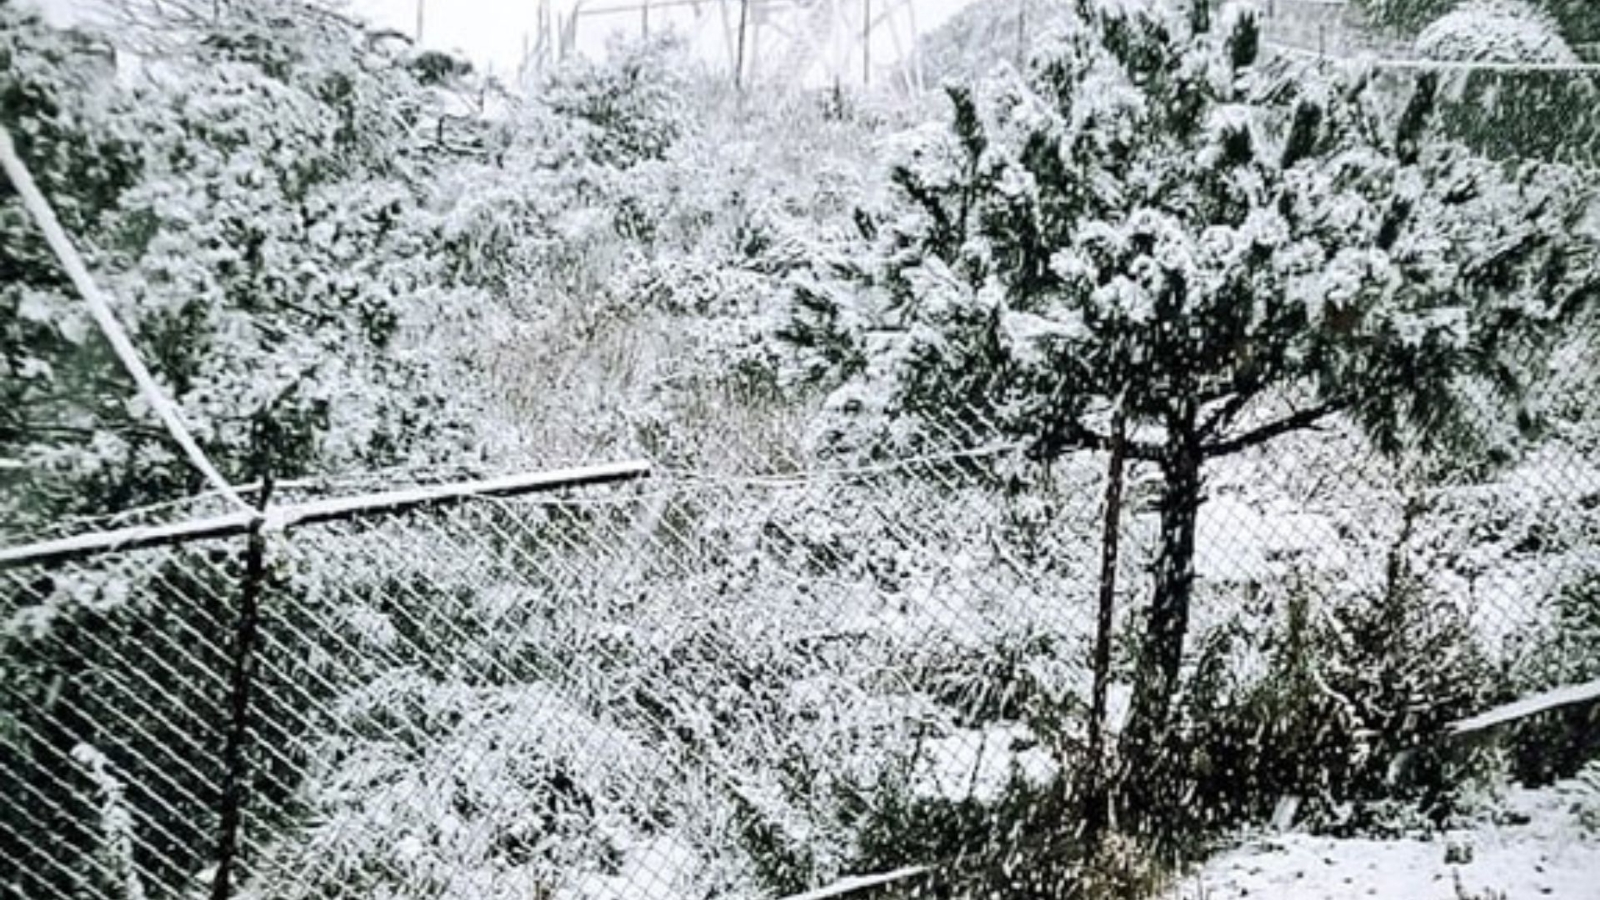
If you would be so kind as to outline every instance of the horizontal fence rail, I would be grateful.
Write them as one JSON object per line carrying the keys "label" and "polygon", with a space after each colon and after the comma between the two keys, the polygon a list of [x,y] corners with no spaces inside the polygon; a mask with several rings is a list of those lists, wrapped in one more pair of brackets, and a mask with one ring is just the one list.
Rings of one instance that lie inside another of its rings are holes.
{"label": "horizontal fence rail", "polygon": [[112,551],[168,546],[192,541],[245,535],[259,518],[272,531],[374,514],[396,512],[480,497],[513,497],[533,493],[629,481],[648,476],[651,466],[642,460],[429,486],[275,507],[263,512],[241,512],[171,524],[126,528],[0,549],[0,568],[51,563]]}

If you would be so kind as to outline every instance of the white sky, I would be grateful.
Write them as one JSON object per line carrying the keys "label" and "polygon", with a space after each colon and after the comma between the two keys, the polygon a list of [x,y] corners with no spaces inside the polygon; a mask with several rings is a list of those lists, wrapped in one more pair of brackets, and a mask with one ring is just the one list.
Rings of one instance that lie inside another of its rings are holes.
{"label": "white sky", "polygon": [[[536,41],[539,0],[342,0],[354,13],[376,24],[412,35],[416,29],[418,2],[423,5],[423,44],[428,47],[463,53],[476,64],[503,76],[517,72],[525,41]],[[871,49],[875,73],[902,60],[914,32],[925,33],[974,0],[837,0],[851,19],[858,19],[861,10],[870,6],[876,18],[892,6],[898,11],[874,32]],[[690,34],[695,50],[712,62],[727,63],[729,39],[716,0],[703,0],[704,13],[698,20],[689,8],[656,9],[651,12],[652,28],[672,27]],[[602,54],[608,35],[619,30],[638,35],[641,25],[639,14],[615,14],[580,17],[577,35],[579,53]],[[785,42],[780,33],[784,21],[755,24],[758,38],[746,56],[757,73],[781,64]],[[860,73],[863,61],[853,41],[836,40],[825,52],[842,72]],[[34,0],[56,21],[70,21],[96,0]],[[564,14],[580,1],[590,10],[637,5],[641,0],[551,0],[554,10]],[[727,0],[726,5],[736,23],[738,0]],[[846,25],[853,39],[859,24]]]}

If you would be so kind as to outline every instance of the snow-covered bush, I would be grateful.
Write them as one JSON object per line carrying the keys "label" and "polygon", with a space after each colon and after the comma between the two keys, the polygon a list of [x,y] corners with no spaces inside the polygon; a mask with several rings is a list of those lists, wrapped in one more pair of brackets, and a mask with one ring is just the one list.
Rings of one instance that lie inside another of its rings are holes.
{"label": "snow-covered bush", "polygon": [[[1594,162],[1593,141],[1600,128],[1600,119],[1593,111],[1600,92],[1592,79],[1578,71],[1504,71],[1449,73],[1442,124],[1447,132],[1500,157],[1578,158]],[[1449,62],[1504,64],[1572,64],[1581,61],[1562,36],[1557,20],[1529,0],[1467,0],[1424,28],[1416,39],[1416,50],[1425,58]]]}
{"label": "snow-covered bush", "polygon": [[[364,34],[339,20],[273,4],[218,4],[218,17],[174,28],[186,50],[121,82],[100,40],[52,30],[11,3],[0,8],[0,114],[147,362],[226,477],[243,484],[267,469],[280,478],[425,459],[464,444],[476,397],[463,381],[444,391],[456,359],[427,339],[452,310],[435,262],[438,246],[418,220],[419,184],[429,172],[410,130],[429,100],[397,57],[366,50]],[[105,751],[128,786],[123,799],[143,841],[137,862],[152,884],[182,885],[213,850],[226,703],[214,688],[223,683],[237,577],[233,554],[205,546],[192,553],[135,554],[9,581],[0,599],[0,663],[7,671],[0,715],[7,723],[7,772],[28,772],[27,786],[71,817],[91,815],[64,742],[74,733]],[[5,316],[0,455],[6,458],[5,526],[34,533],[78,513],[102,516],[142,503],[178,500],[198,487],[195,474],[123,375],[12,192],[0,197]],[[65,844],[94,837],[87,827],[62,833]],[[293,784],[261,788],[265,802]],[[63,715],[52,695],[78,712]]]}
{"label": "snow-covered bush", "polygon": [[[1488,4],[1520,16],[1523,10],[1532,10],[1539,18],[1551,23],[1568,44],[1574,45],[1594,42],[1600,35],[1600,12],[1587,0],[1488,0]],[[1486,4],[1481,0],[1357,0],[1377,25],[1396,27],[1406,34],[1415,34],[1443,18],[1474,7],[1482,9]],[[1480,39],[1491,41],[1495,39],[1494,35],[1486,33]]]}
{"label": "snow-covered bush", "polygon": [[669,36],[638,43],[615,45],[604,62],[593,62],[580,58],[555,72],[535,93],[533,101],[577,126],[590,158],[603,164],[624,167],[651,159],[660,159],[688,128],[688,113],[684,96],[686,57],[679,39]]}
{"label": "snow-covered bush", "polygon": [[91,883],[105,881],[98,888],[123,900],[143,900],[146,896],[135,861],[133,838],[133,819],[125,799],[126,790],[106,756],[92,745],[80,744],[72,749],[71,756],[83,767],[95,786],[101,806],[99,828],[99,845],[92,854],[99,858],[97,865],[88,867],[87,880]]}
{"label": "snow-covered bush", "polygon": [[1589,834],[1600,835],[1600,756],[1583,766],[1574,777],[1568,791],[1568,795],[1572,802],[1572,809],[1580,824]]}
{"label": "snow-covered bush", "polygon": [[1173,774],[1174,789],[1192,789],[1191,803],[1178,807],[1197,811],[1199,822],[1171,823],[1177,833],[1202,834],[1219,826],[1266,821],[1282,799],[1296,798],[1299,822],[1317,831],[1371,834],[1438,826],[1460,812],[1484,765],[1471,754],[1455,755],[1440,745],[1444,725],[1480,710],[1495,689],[1493,666],[1465,612],[1447,599],[1431,599],[1414,573],[1404,570],[1380,593],[1337,597],[1325,581],[1296,579],[1283,586],[1286,595],[1242,611],[1233,621],[1204,635],[1184,701],[1186,724]]}
{"label": "snow-covered bush", "polygon": [[1454,62],[1517,63],[1574,63],[1579,60],[1562,37],[1554,19],[1527,0],[1468,0],[1431,23],[1418,34],[1415,42],[1417,51],[1426,58]]}
{"label": "snow-covered bush", "polygon": [[[230,479],[254,479],[266,456],[279,477],[410,459],[422,443],[448,447],[454,427],[430,379],[447,367],[445,358],[416,353],[418,336],[436,311],[423,302],[432,274],[416,260],[433,249],[413,227],[419,170],[401,162],[414,148],[407,125],[424,99],[397,60],[366,59],[357,33],[231,7],[189,58],[148,70],[130,90],[117,87],[110,66],[57,64],[80,81],[98,72],[100,101],[79,90],[40,95],[27,79],[37,52],[24,53],[30,64],[6,69],[9,128],[28,137],[21,149],[81,244],[91,249],[98,275],[157,378],[166,382],[206,450]],[[54,497],[52,512],[104,512],[186,494],[194,478],[128,386],[89,326],[81,299],[66,289],[25,218],[12,216],[18,264],[37,274],[9,281],[17,331],[35,362],[4,375],[9,408],[30,416],[27,428],[7,430],[5,451],[39,484],[24,487],[30,498]],[[81,124],[70,134],[59,130],[68,108]],[[102,189],[94,209],[76,200]],[[118,153],[76,170],[110,147]],[[6,24],[21,21],[8,5]]]}
{"label": "snow-covered bush", "polygon": [[[229,665],[226,643],[229,622],[219,597],[232,596],[237,573],[227,557],[212,547],[186,553],[158,549],[55,572],[36,570],[13,572],[0,596],[0,770],[7,773],[8,801],[27,797],[40,807],[58,811],[50,817],[14,816],[0,832],[0,853],[17,863],[25,894],[45,896],[70,891],[80,876],[107,887],[110,896],[125,896],[142,880],[147,887],[182,884],[210,860],[224,766],[219,752],[226,720],[226,699],[216,688]],[[82,861],[75,873],[48,865],[38,855],[43,849]]]}
{"label": "snow-covered bush", "polygon": [[[1501,699],[1506,700],[1600,678],[1600,662],[1593,650],[1600,637],[1600,568],[1590,559],[1586,572],[1565,586],[1555,598],[1546,617],[1513,634],[1507,642],[1507,672]],[[1572,776],[1600,751],[1600,709],[1589,703],[1519,721],[1507,729],[1504,739],[1510,750],[1512,774],[1526,785],[1541,785]]]}
{"label": "snow-covered bush", "polygon": [[[942,487],[889,474],[878,479],[739,488],[691,484],[634,506],[516,504],[297,536],[272,606],[264,692],[297,700],[301,708],[262,707],[303,763],[279,776],[301,788],[292,798],[265,798],[291,814],[270,843],[268,875],[288,868],[298,891],[392,895],[421,886],[434,895],[612,897],[668,849],[677,873],[644,895],[752,897],[816,887],[848,872],[938,849],[987,845],[984,823],[998,825],[1027,805],[1044,817],[1078,727],[1087,546],[1070,539],[1094,514],[1071,502],[1084,488],[1069,478],[1029,523],[1012,522],[986,482],[946,478]],[[1024,527],[1047,545],[1019,558],[1004,550]],[[268,879],[258,888],[281,897],[288,888]]]}
{"label": "snow-covered bush", "polygon": [[[131,423],[93,433],[94,410],[85,403],[115,363],[94,337],[94,325],[38,231],[8,187],[0,201],[0,264],[8,274],[0,286],[0,342],[5,362],[0,364],[0,478],[0,512],[7,530],[23,531],[66,505],[90,509],[120,490],[117,460],[129,450]],[[113,89],[113,50],[104,42],[89,35],[56,31],[16,4],[0,6],[0,118],[43,191],[55,199],[63,226],[80,234],[97,233],[123,193],[139,181],[143,162],[137,136],[123,127],[128,102]],[[115,249],[90,242],[82,250],[92,266],[109,265]]]}

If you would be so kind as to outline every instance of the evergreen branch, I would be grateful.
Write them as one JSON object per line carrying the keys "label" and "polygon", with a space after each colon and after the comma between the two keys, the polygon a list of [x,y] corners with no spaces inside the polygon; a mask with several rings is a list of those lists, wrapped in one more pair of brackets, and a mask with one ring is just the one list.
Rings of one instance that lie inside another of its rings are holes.
{"label": "evergreen branch", "polygon": [[1591,307],[1600,301],[1600,279],[1581,285],[1570,292],[1557,305],[1557,316],[1559,321],[1568,321],[1584,311],[1586,307]]}
{"label": "evergreen branch", "polygon": [[1199,433],[1202,440],[1211,437],[1219,429],[1224,427],[1247,405],[1258,395],[1258,385],[1251,385],[1234,390],[1222,405],[1201,424]]}
{"label": "evergreen branch", "polygon": [[1344,400],[1334,400],[1287,416],[1232,438],[1211,443],[1202,447],[1202,454],[1207,458],[1229,455],[1265,443],[1278,436],[1312,426],[1325,418],[1346,408],[1350,404]]}

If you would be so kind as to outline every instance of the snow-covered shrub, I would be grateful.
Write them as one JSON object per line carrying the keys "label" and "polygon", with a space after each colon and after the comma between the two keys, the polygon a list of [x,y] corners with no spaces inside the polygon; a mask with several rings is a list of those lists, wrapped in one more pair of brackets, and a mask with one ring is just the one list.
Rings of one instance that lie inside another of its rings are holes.
{"label": "snow-covered shrub", "polygon": [[1581,827],[1591,834],[1600,836],[1600,757],[1596,757],[1582,767],[1573,778],[1566,792],[1572,804],[1572,809]]}
{"label": "snow-covered shrub", "polygon": [[670,36],[614,46],[603,63],[580,58],[554,72],[547,82],[537,89],[532,100],[580,127],[589,157],[602,164],[625,167],[647,160],[661,158],[688,128],[688,112],[683,92],[686,60],[680,39]]}
{"label": "snow-covered shrub", "polygon": [[[255,5],[231,4],[189,56],[147,71],[130,87],[120,86],[109,64],[71,61],[46,49],[63,38],[28,35],[27,64],[4,68],[7,127],[27,137],[21,148],[47,193],[56,200],[155,376],[168,386],[201,443],[225,475],[241,482],[255,478],[266,454],[280,478],[354,465],[398,462],[453,427],[430,379],[445,365],[434,355],[414,353],[433,311],[425,300],[431,272],[416,261],[433,249],[412,226],[421,167],[402,164],[416,149],[408,126],[426,99],[396,59],[365,57],[355,30],[314,19],[263,17]],[[7,255],[22,268],[6,289],[17,311],[12,339],[27,342],[29,364],[3,374],[8,408],[28,415],[31,426],[0,432],[8,456],[36,483],[21,486],[33,501],[50,495],[56,513],[103,512],[172,498],[190,490],[194,478],[93,333],[80,299],[64,283],[26,218],[8,214]],[[32,61],[53,59],[68,79],[41,93]],[[6,6],[7,35],[27,36],[28,21]]]}
{"label": "snow-covered shrub", "polygon": [[[521,896],[546,888],[563,897],[609,897],[656,851],[674,847],[681,895],[757,896],[817,886],[893,853],[979,840],[1014,781],[1041,796],[1052,788],[1081,680],[1078,590],[1043,554],[1015,563],[987,538],[1001,514],[990,487],[936,486],[895,478],[862,484],[820,483],[743,490],[703,487],[632,506],[487,507],[444,526],[423,516],[343,530],[293,546],[268,629],[268,667],[305,675],[270,687],[308,708],[263,707],[263,718],[283,724],[307,762],[285,780],[301,784],[268,856],[310,877],[304,890],[390,895],[414,884],[444,896]],[[1037,528],[1069,546],[1074,509]]]}
{"label": "snow-covered shrub", "polygon": [[[430,172],[411,129],[428,100],[398,58],[364,48],[365,35],[341,20],[273,4],[218,4],[218,15],[180,28],[187,49],[121,83],[99,40],[51,30],[9,2],[0,6],[0,116],[92,267],[145,361],[179,405],[205,451],[236,484],[252,480],[267,466],[279,478],[421,459],[458,446],[476,395],[461,381],[443,403],[452,354],[426,340],[448,312],[435,257],[439,247],[418,217],[420,184]],[[68,847],[94,833],[63,743],[71,733],[105,750],[128,787],[123,797],[141,840],[137,863],[153,885],[183,885],[212,852],[221,775],[227,657],[238,580],[233,549],[202,546],[191,552],[129,554],[17,580],[0,597],[0,663],[6,670],[0,717],[9,723],[5,770],[29,773],[27,787],[85,826],[57,834]],[[197,488],[196,475],[129,384],[10,191],[3,198],[0,305],[10,311],[0,332],[9,364],[0,367],[0,457],[5,457],[5,526],[38,530],[76,512],[104,515],[137,504],[178,499]],[[279,780],[255,792],[268,805],[295,786]],[[258,711],[272,728],[292,718],[265,702]],[[283,672],[303,676],[306,657],[282,656]],[[262,768],[293,770],[280,753]],[[64,715],[50,695],[78,711]],[[51,840],[21,829],[21,840]],[[41,894],[71,892],[51,883]]]}
{"label": "snow-covered shrub", "polygon": [[[1506,700],[1600,678],[1600,657],[1593,651],[1600,639],[1600,569],[1591,564],[1584,576],[1564,586],[1555,598],[1548,618],[1534,622],[1512,635],[1507,644],[1507,671],[1501,699]],[[1521,782],[1534,787],[1572,776],[1600,751],[1600,709],[1591,703],[1538,715],[1511,725],[1503,739],[1510,749],[1512,774]]]}
{"label": "snow-covered shrub", "polygon": [[1527,0],[1467,0],[1422,30],[1416,39],[1416,50],[1426,58],[1454,62],[1517,63],[1574,63],[1579,61],[1562,37],[1554,19]]}
{"label": "snow-covered shrub", "polygon": [[1300,821],[1317,830],[1372,832],[1440,824],[1459,812],[1487,762],[1471,751],[1456,754],[1441,744],[1444,725],[1480,710],[1495,688],[1494,668],[1475,627],[1457,600],[1431,595],[1407,558],[1410,549],[1398,543],[1390,549],[1389,571],[1380,590],[1337,590],[1331,580],[1302,573],[1265,592],[1220,627],[1205,634],[1184,696],[1185,726],[1176,746],[1170,790],[1193,793],[1187,807],[1201,812],[1193,834],[1242,822],[1264,822],[1284,797],[1297,797]]}
{"label": "snow-covered shrub", "polygon": [[[1557,29],[1563,40],[1572,45],[1591,43],[1600,37],[1600,13],[1589,0],[1489,0],[1490,4],[1517,14],[1530,9]],[[1416,34],[1442,18],[1475,7],[1482,9],[1485,4],[1479,0],[1356,0],[1377,25],[1395,27],[1407,34]],[[1486,33],[1482,39],[1493,40],[1494,36]]]}
{"label": "snow-covered shrub", "polygon": [[[1592,142],[1600,129],[1600,118],[1593,113],[1599,93],[1596,83],[1585,74],[1565,71],[1519,71],[1449,72],[1442,125],[1446,132],[1497,156],[1594,159]],[[1468,0],[1423,29],[1416,39],[1416,50],[1426,58],[1450,62],[1570,64],[1581,61],[1561,35],[1558,24],[1550,15],[1528,0]]]}
{"label": "snow-covered shrub", "polygon": [[125,798],[126,790],[106,756],[91,744],[79,744],[71,749],[71,757],[79,763],[95,786],[100,804],[99,844],[91,853],[99,862],[89,870],[88,879],[91,883],[105,881],[97,887],[120,900],[144,900],[146,894],[136,865],[133,840],[133,818]]}
{"label": "snow-covered shrub", "polygon": [[[8,186],[0,202],[0,266],[8,273],[0,287],[0,357],[0,459],[0,520],[19,533],[67,507],[88,512],[125,489],[119,461],[133,455],[129,418],[87,403],[114,362],[95,336],[93,322],[36,228]],[[56,31],[17,3],[0,5],[0,118],[42,190],[55,201],[62,226],[78,234],[97,233],[125,190],[139,182],[143,161],[137,135],[125,128],[128,99],[114,90],[112,50],[105,42],[90,35]],[[114,248],[85,241],[82,250],[91,267],[112,265]],[[91,433],[97,412],[121,423],[123,427]]]}
{"label": "snow-covered shrub", "polygon": [[[1431,717],[1426,721],[1388,720],[1391,704],[1404,704],[1410,697],[1394,684],[1368,684],[1351,673],[1352,666],[1375,663],[1381,680],[1434,674],[1436,666],[1414,662],[1417,650],[1446,649],[1467,639],[1450,636],[1430,637],[1379,659],[1380,648],[1368,653],[1353,652],[1332,624],[1312,636],[1298,630],[1306,626],[1290,621],[1268,639],[1287,648],[1266,673],[1242,677],[1229,669],[1241,636],[1216,631],[1202,636],[1196,675],[1186,690],[1186,729],[1175,745],[1178,758],[1165,774],[1173,791],[1191,790],[1195,819],[1166,822],[1179,842],[1236,824],[1264,822],[1285,796],[1301,801],[1300,820],[1314,829],[1370,831],[1420,825],[1454,811],[1445,801],[1456,786],[1435,770],[1414,788],[1385,782],[1415,744],[1436,738],[1447,717]],[[1445,707],[1455,715],[1466,715],[1489,688],[1480,670],[1477,684],[1463,686],[1464,695],[1444,695]],[[1369,622],[1355,622],[1350,633],[1370,638]],[[1301,653],[1297,664],[1286,660],[1288,651]],[[1407,794],[1419,802],[1394,802]],[[1438,682],[1419,686],[1438,691]],[[1420,701],[1432,707],[1437,698]]]}

